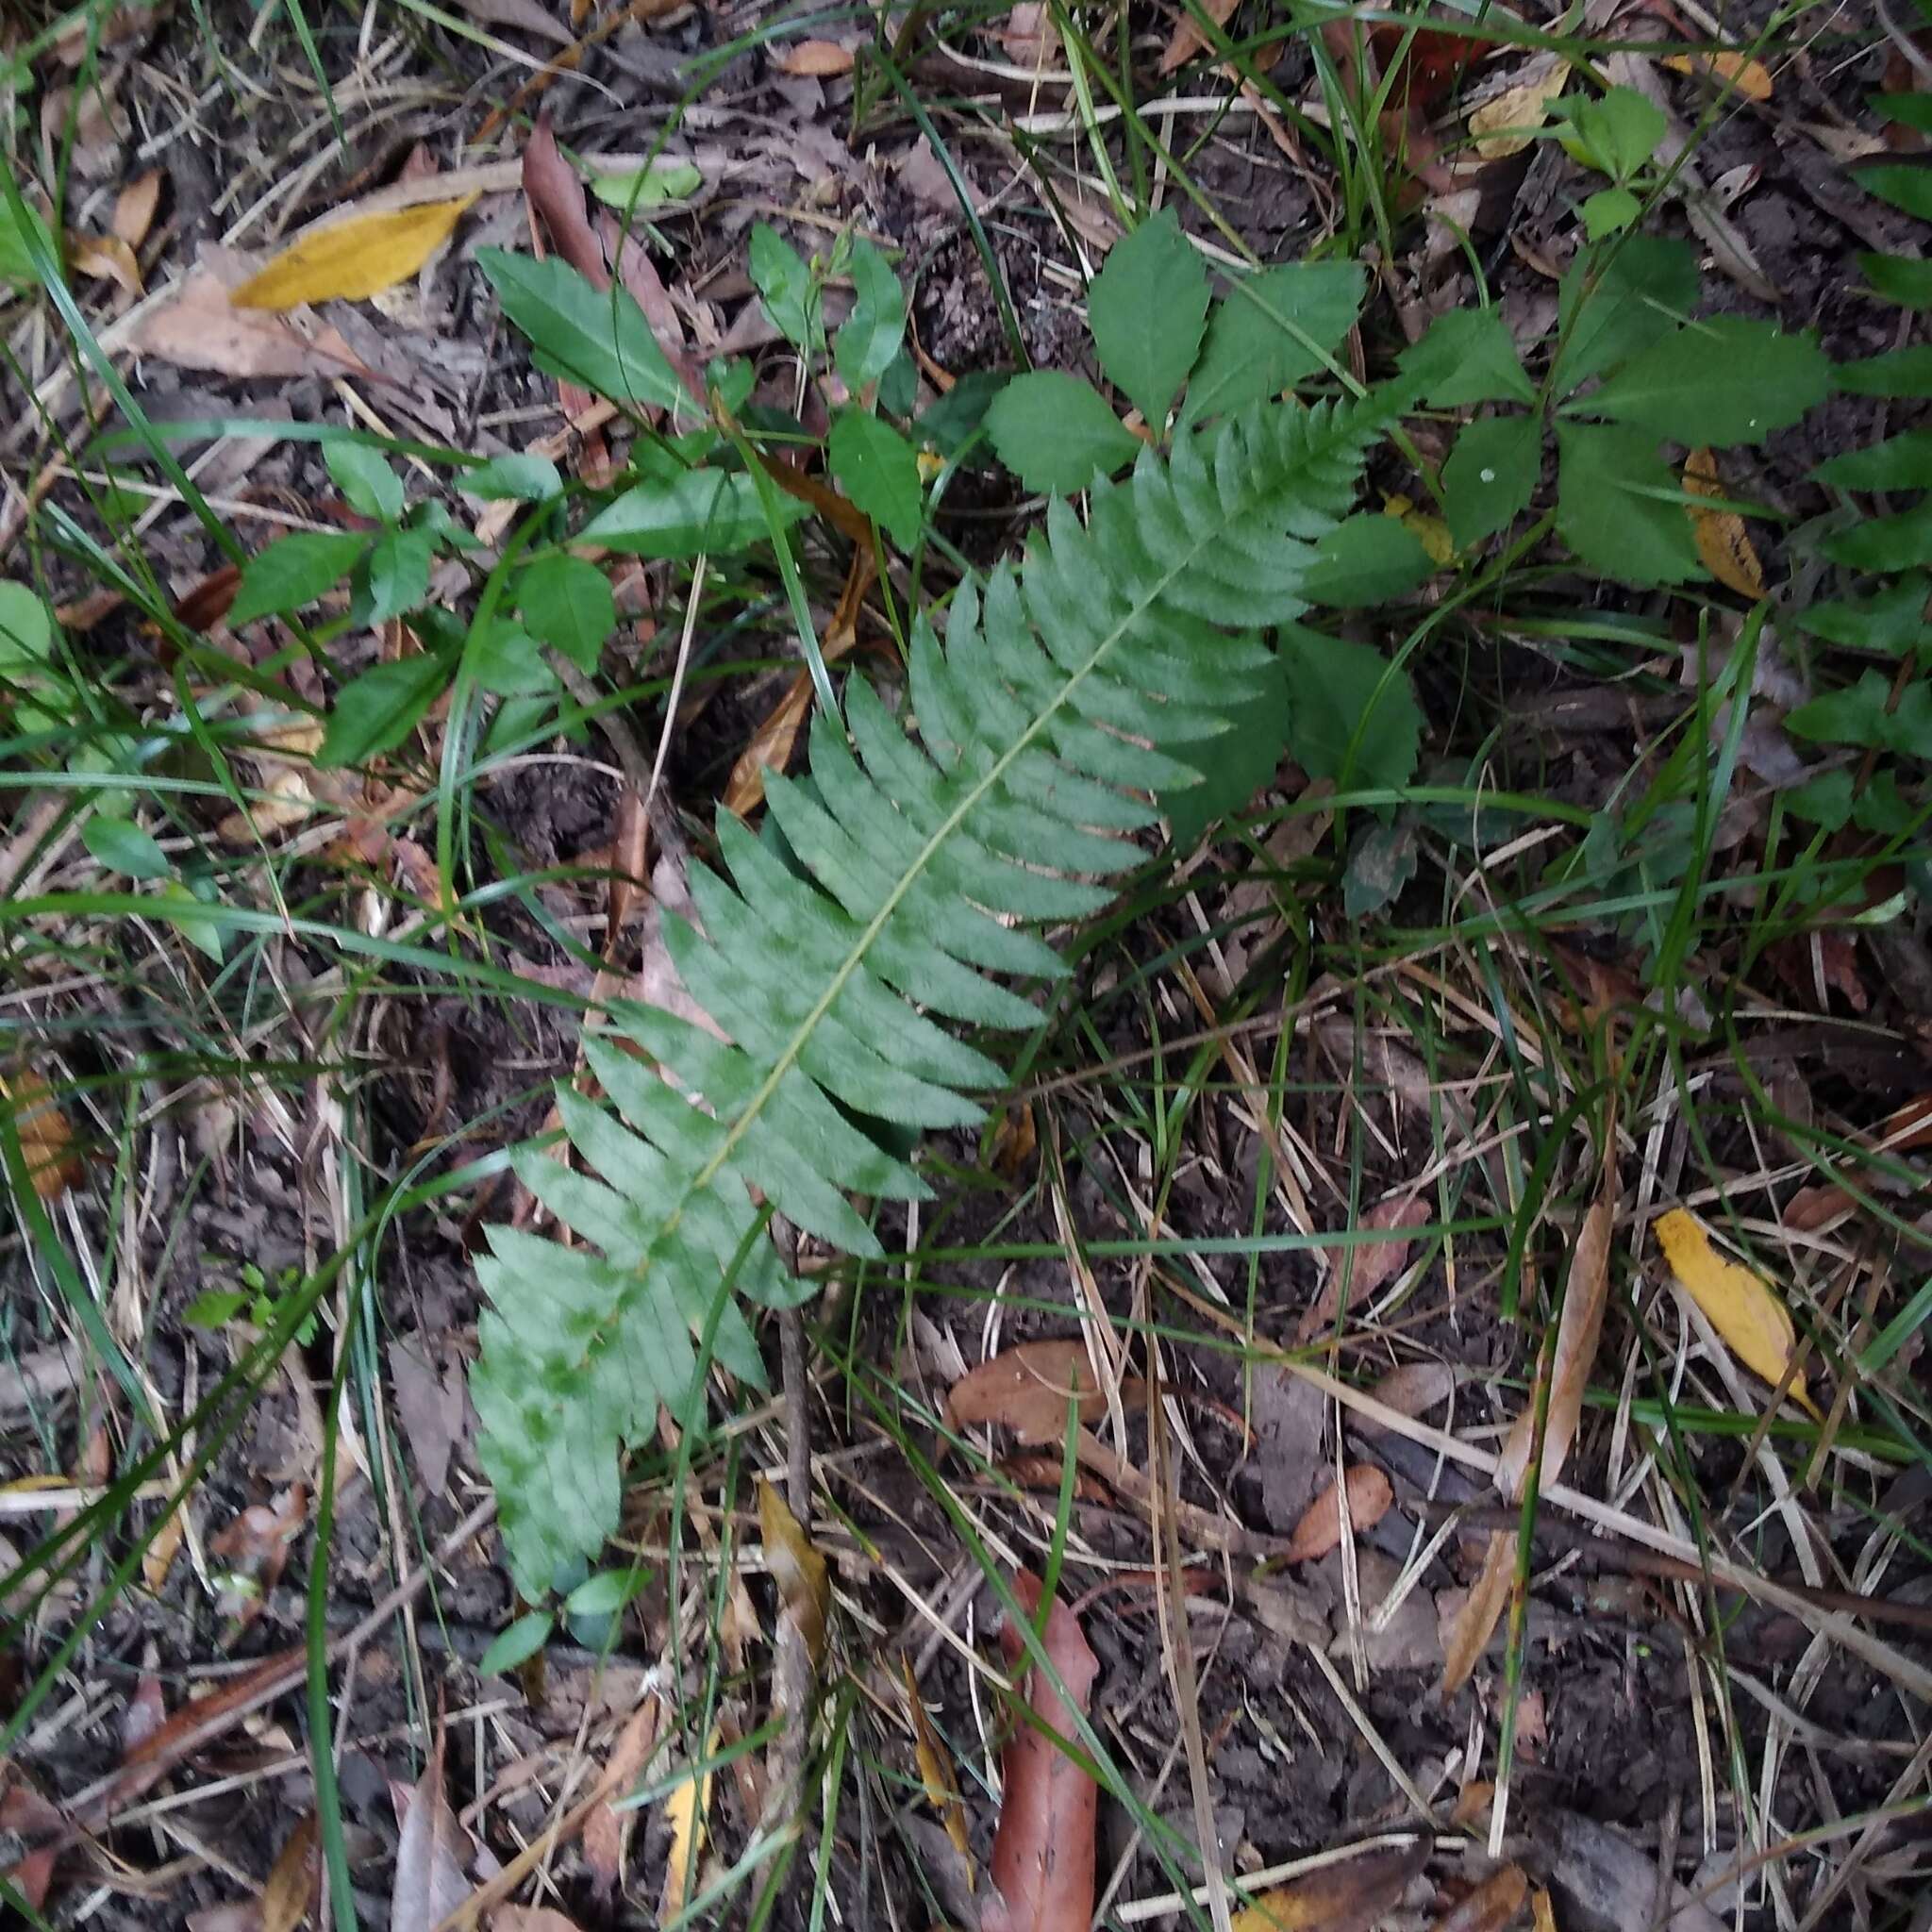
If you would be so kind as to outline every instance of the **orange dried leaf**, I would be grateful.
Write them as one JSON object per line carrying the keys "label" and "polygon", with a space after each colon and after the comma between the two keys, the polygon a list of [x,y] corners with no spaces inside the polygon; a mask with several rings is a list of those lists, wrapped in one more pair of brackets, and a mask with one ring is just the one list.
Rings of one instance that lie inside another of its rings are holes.
{"label": "orange dried leaf", "polygon": [[1513,1922],[1528,1896],[1528,1880],[1520,1866],[1508,1864],[1490,1875],[1454,1907],[1436,1921],[1434,1932],[1500,1932]]}
{"label": "orange dried leaf", "polygon": [[806,39],[787,45],[774,58],[774,63],[783,73],[795,77],[834,77],[850,73],[855,65],[856,53],[853,47],[824,39]]}
{"label": "orange dried leaf", "polygon": [[974,1368],[952,1387],[948,1399],[949,1417],[957,1427],[991,1423],[1009,1428],[1024,1444],[1058,1442],[1065,1438],[1070,1400],[1077,1395],[1080,1421],[1091,1421],[1105,1411],[1105,1398],[1095,1381],[1084,1343],[1074,1341],[1039,1341],[1018,1345]]}
{"label": "orange dried leaf", "polygon": [[1773,77],[1763,63],[1735,51],[1722,50],[1710,53],[1664,56],[1661,63],[1669,70],[1684,75],[1709,79],[1721,86],[1726,86],[1757,104],[1771,100],[1774,91]]}
{"label": "orange dried leaf", "polygon": [[1491,1536],[1482,1571],[1442,1635],[1445,1664],[1442,1687],[1444,1696],[1453,1694],[1467,1679],[1487,1646],[1508,1598],[1513,1574],[1515,1539],[1500,1530]]}
{"label": "orange dried leaf", "polygon": [[[1172,74],[1207,47],[1208,43],[1191,14],[1183,14],[1161,58],[1158,72],[1163,75]],[[1240,0],[1202,0],[1202,10],[1219,26],[1224,28],[1234,12]]]}
{"label": "orange dried leaf", "polygon": [[448,238],[475,197],[473,193],[456,199],[334,219],[307,230],[231,295],[235,308],[277,311],[331,299],[361,299],[380,292],[414,275]]}
{"label": "orange dried leaf", "polygon": [[[1715,579],[1744,596],[1755,599],[1765,595],[1762,567],[1740,514],[1725,508],[1706,509],[1689,507],[1699,559]],[[1707,447],[1691,450],[1684,465],[1683,481],[1687,494],[1721,499],[1724,494],[1712,452]]]}
{"label": "orange dried leaf", "polygon": [[830,1601],[830,1589],[826,1562],[785,1500],[770,1483],[761,1479],[758,1485],[758,1502],[766,1562],[778,1588],[782,1617],[797,1627],[814,1665],[823,1657]]}
{"label": "orange dried leaf", "polygon": [[26,1072],[9,1082],[0,1077],[0,1100],[6,1101],[19,1138],[25,1166],[35,1192],[42,1200],[56,1200],[82,1179],[86,1163],[75,1148],[72,1126],[45,1081],[40,1075]]}
{"label": "orange dried leaf", "polygon": [[1345,1495],[1350,1524],[1357,1532],[1373,1527],[1392,1503],[1392,1489],[1387,1475],[1373,1464],[1357,1464],[1345,1469],[1341,1485],[1328,1488],[1310,1504],[1294,1528],[1286,1556],[1290,1562],[1316,1561],[1340,1544],[1342,1533],[1341,1495]]}
{"label": "orange dried leaf", "polygon": [[95,278],[111,281],[130,295],[140,296],[143,291],[139,265],[129,245],[116,235],[97,236],[74,232],[69,238],[70,257],[75,268],[83,274]]}
{"label": "orange dried leaf", "polygon": [[147,237],[158,206],[162,176],[159,169],[152,169],[124,187],[118,194],[109,231],[129,248],[138,250]]}
{"label": "orange dried leaf", "polygon": [[908,1708],[914,1731],[915,1756],[926,1801],[940,1816],[947,1837],[964,1863],[969,1884],[973,1874],[968,1826],[950,1761],[924,1703],[909,1656],[901,1652]]}

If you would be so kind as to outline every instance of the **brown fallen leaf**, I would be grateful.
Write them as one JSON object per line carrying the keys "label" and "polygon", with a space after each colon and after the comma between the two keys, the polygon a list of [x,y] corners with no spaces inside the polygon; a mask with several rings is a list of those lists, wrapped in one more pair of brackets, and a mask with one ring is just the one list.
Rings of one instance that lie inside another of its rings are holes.
{"label": "brown fallen leaf", "polygon": [[830,1601],[829,1576],[825,1560],[779,1492],[762,1478],[758,1484],[758,1501],[765,1557],[779,1592],[782,1624],[789,1624],[796,1629],[814,1666],[824,1655]]}
{"label": "brown fallen leaf", "polygon": [[85,1176],[85,1161],[75,1146],[72,1126],[46,1082],[35,1073],[22,1073],[10,1081],[0,1075],[0,1102],[6,1103],[19,1139],[24,1162],[35,1194],[42,1200],[56,1200]]}
{"label": "brown fallen leaf", "polygon": [[393,1932],[430,1932],[469,1898],[471,1889],[465,1871],[473,1850],[468,1837],[448,1804],[444,1787],[444,1734],[440,1724],[423,1774],[410,1794],[401,1824],[392,1882],[391,1924]]}
{"label": "brown fallen leaf", "polygon": [[1489,1875],[1453,1908],[1435,1921],[1434,1932],[1502,1932],[1515,1918],[1528,1897],[1528,1881],[1521,1867],[1512,1863]]}
{"label": "brown fallen leaf", "polygon": [[[1371,1298],[1406,1268],[1413,1243],[1406,1239],[1338,1245],[1329,1249],[1329,1274],[1322,1291],[1305,1315],[1297,1332],[1297,1341],[1305,1344],[1334,1325],[1342,1308],[1341,1298],[1345,1285],[1349,1307]],[[1373,1206],[1361,1219],[1361,1229],[1389,1232],[1417,1227],[1427,1222],[1428,1207],[1421,1191],[1390,1197]]]}
{"label": "brown fallen leaf", "polygon": [[556,250],[601,291],[608,289],[611,280],[601,245],[587,215],[583,182],[558,146],[547,116],[540,118],[525,147],[522,158],[522,183],[526,200],[541,218]]}
{"label": "brown fallen leaf", "polygon": [[[1170,75],[1207,48],[1208,43],[1191,13],[1184,13],[1162,54],[1158,68],[1160,75]],[[1225,28],[1240,0],[1203,0],[1202,9],[1219,27]]]}
{"label": "brown fallen leaf", "polygon": [[118,195],[110,223],[110,233],[132,250],[139,250],[149,233],[158,206],[163,175],[159,168],[148,171],[122,188]]}
{"label": "brown fallen leaf", "polygon": [[247,1506],[208,1544],[209,1554],[221,1559],[225,1574],[216,1607],[223,1616],[233,1619],[237,1632],[246,1629],[260,1613],[266,1596],[279,1580],[291,1546],[306,1525],[308,1495],[305,1486],[297,1482],[277,1494],[270,1503]]}
{"label": "brown fallen leaf", "polygon": [[390,1342],[387,1353],[397,1415],[425,1492],[439,1498],[446,1493],[449,1466],[456,1443],[462,1438],[466,1416],[464,1388],[460,1368],[439,1369],[430,1357],[425,1336],[408,1342],[399,1338]]}
{"label": "brown fallen leaf", "polygon": [[1871,998],[1857,971],[1856,944],[1850,935],[1841,930],[1815,930],[1776,940],[1765,948],[1765,959],[1787,988],[1813,1003],[1817,1011],[1829,1011],[1829,992],[1837,991],[1856,1013],[1868,1011]]}
{"label": "brown fallen leaf", "polygon": [[1731,49],[1705,53],[1669,55],[1660,61],[1665,68],[1683,75],[1706,79],[1721,87],[1728,87],[1756,104],[1771,100],[1774,90],[1772,75],[1762,62]]}
{"label": "brown fallen leaf", "polygon": [[612,1800],[625,1796],[636,1785],[657,1741],[659,1709],[658,1697],[650,1693],[628,1719],[608,1758],[599,1788],[610,1793],[593,1808],[584,1822],[582,1843],[599,1898],[607,1903],[613,1896],[622,1874],[625,1834],[638,1814],[631,1807],[619,1813]]}
{"label": "brown fallen leaf", "polygon": [[1414,1420],[1449,1397],[1458,1383],[1457,1370],[1444,1362],[1422,1361],[1404,1364],[1379,1378],[1371,1391],[1377,1402]]}
{"label": "brown fallen leaf", "polygon": [[259,1901],[261,1932],[293,1932],[308,1915],[319,1892],[320,1862],[318,1852],[316,1813],[309,1811],[294,1827],[275,1858]]}
{"label": "brown fallen leaf", "polygon": [[[1875,1150],[1901,1153],[1932,1143],[1932,1094],[1922,1094],[1896,1110],[1865,1144]],[[1813,1231],[1855,1205],[1851,1193],[1834,1183],[1805,1188],[1792,1197],[1782,1217],[1786,1225],[1799,1231]]]}
{"label": "brown fallen leaf", "polygon": [[[1445,1621],[1442,1635],[1444,1661],[1442,1690],[1445,1697],[1453,1694],[1467,1679],[1489,1643],[1507,1600],[1513,1575],[1516,1538],[1508,1532],[1491,1533],[1479,1576]],[[1439,1595],[1439,1608],[1452,1593],[1446,1591]]]}
{"label": "brown fallen leaf", "polygon": [[[991,1889],[981,1914],[982,1932],[1080,1932],[1092,1919],[1098,1790],[1091,1775],[1065,1754],[1058,1740],[1074,1741],[1076,1710],[1084,1715],[1099,1666],[1072,1610],[1057,1596],[1048,1607],[1041,1645],[1075,1706],[1070,1708],[1044,1672],[1029,1667],[1020,1688],[1034,1721],[1017,1715],[1002,1755],[1003,1797],[991,1861]],[[1029,1621],[1037,1616],[1042,1588],[1038,1578],[1022,1571],[1013,1579],[1014,1594]],[[1028,1651],[1010,1617],[1001,1635],[1008,1671],[1016,1671]]]}
{"label": "brown fallen leaf", "polygon": [[1669,1878],[1661,1885],[1657,1863],[1646,1853],[1607,1826],[1567,1810],[1539,1814],[1532,1827],[1535,1840],[1547,1864],[1551,1884],[1564,1898],[1559,1923],[1647,1927],[1661,1922],[1656,1917],[1660,1888],[1668,1907],[1667,1932],[1724,1932],[1728,1922],[1694,1899],[1685,1887]]}
{"label": "brown fallen leaf", "polygon": [[276,315],[235,308],[222,280],[209,269],[196,269],[187,277],[175,298],[140,317],[128,341],[135,353],[152,356],[180,367],[208,371],[237,378],[349,375],[377,380],[356,358],[337,332],[325,328],[311,341]]}
{"label": "brown fallen leaf", "polygon": [[1386,1474],[1373,1464],[1355,1464],[1345,1469],[1341,1485],[1332,1485],[1314,1499],[1295,1527],[1284,1557],[1291,1562],[1316,1561],[1339,1545],[1342,1532],[1342,1500],[1345,1496],[1349,1524],[1357,1532],[1374,1527],[1393,1501],[1392,1488]]}
{"label": "brown fallen leaf", "polygon": [[453,199],[343,216],[333,214],[306,229],[253,276],[232,291],[231,302],[237,308],[281,311],[331,299],[358,300],[379,293],[416,275],[449,237],[476,196],[468,194]]}
{"label": "brown fallen leaf", "polygon": [[1407,1846],[1378,1846],[1324,1867],[1265,1893],[1232,1919],[1233,1932],[1357,1932],[1380,1919],[1400,1901],[1410,1880],[1424,1869],[1433,1845],[1426,1836]]}
{"label": "brown fallen leaf", "polygon": [[916,1762],[926,1801],[940,1816],[948,1840],[965,1865],[966,1883],[971,1889],[973,1878],[968,1825],[949,1757],[931,1722],[917,1683],[910,1655],[901,1652],[908,1711],[914,1730]]}
{"label": "brown fallen leaf", "polygon": [[949,1421],[957,1427],[991,1423],[1009,1428],[1022,1443],[1032,1445],[1061,1441],[1065,1438],[1070,1399],[1077,1395],[1079,1419],[1091,1422],[1105,1412],[1105,1396],[1096,1384],[1085,1345],[1077,1340],[1031,1341],[1018,1345],[974,1368],[951,1388],[946,1404]]}
{"label": "brown fallen leaf", "polygon": [[[1756,599],[1766,594],[1761,564],[1740,515],[1731,509],[1687,507],[1700,560],[1714,578],[1745,597]],[[1682,472],[1686,494],[1722,499],[1725,493],[1719,476],[1714,456],[1707,447],[1690,450]]]}
{"label": "brown fallen leaf", "polygon": [[119,1733],[124,1759],[159,1731],[167,1722],[167,1709],[158,1676],[151,1671],[142,1675],[122,1715]]}
{"label": "brown fallen leaf", "polygon": [[997,31],[999,40],[1009,59],[1030,73],[1039,74],[1053,66],[1058,58],[1061,42],[1049,7],[1039,0],[1019,0]]}
{"label": "brown fallen leaf", "polygon": [[774,63],[781,72],[795,77],[834,77],[850,73],[855,65],[856,51],[853,47],[824,39],[806,39],[786,44],[774,58]]}
{"label": "brown fallen leaf", "polygon": [[[0,1773],[10,1779],[0,1798],[0,1831],[33,1842],[61,1835],[67,1822],[62,1812],[34,1788],[24,1772],[15,1767]],[[26,1853],[11,1865],[6,1875],[31,1909],[38,1913],[44,1906],[61,1846],[58,1840]]]}
{"label": "brown fallen leaf", "polygon": [[70,259],[79,272],[93,278],[111,281],[127,294],[139,297],[143,291],[141,271],[131,247],[117,235],[96,236],[75,232],[68,236]]}

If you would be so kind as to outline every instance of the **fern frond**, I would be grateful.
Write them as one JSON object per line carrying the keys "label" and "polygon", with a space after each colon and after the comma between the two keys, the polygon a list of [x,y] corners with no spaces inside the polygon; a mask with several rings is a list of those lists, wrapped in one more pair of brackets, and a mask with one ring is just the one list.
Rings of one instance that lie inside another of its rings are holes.
{"label": "fern frond", "polygon": [[819,716],[809,741],[810,784],[772,776],[768,807],[810,878],[798,878],[736,818],[721,817],[718,844],[729,879],[699,867],[691,881],[699,924],[667,922],[667,943],[685,986],[730,1043],[664,1011],[632,1007],[585,1052],[617,1115],[560,1087],[561,1124],[585,1173],[532,1153],[516,1169],[536,1197],[596,1253],[495,1228],[478,1274],[489,1299],[472,1388],[511,1563],[525,1595],[541,1596],[563,1562],[595,1554],[618,1524],[621,1454],[651,1434],[659,1402],[689,1422],[702,1392],[692,1335],[710,1332],[716,1360],[754,1387],[764,1375],[753,1335],[736,1301],[713,1307],[735,1256],[751,1254],[735,1285],[755,1304],[799,1298],[769,1241],[753,1239],[759,1195],[801,1228],[860,1257],[880,1251],[849,1193],[913,1200],[926,1191],[917,1173],[853,1123],[856,1115],[922,1130],[974,1126],[1003,1069],[942,1022],[997,1030],[1032,1024],[1036,1010],[991,974],[1047,978],[1064,968],[1037,929],[1088,918],[1110,900],[1106,881],[1141,857],[1134,840],[1158,817],[1146,794],[1189,781],[1247,675],[1267,659],[1253,633],[1298,615],[1315,541],[1349,508],[1363,455],[1400,400],[1377,396],[1355,405],[1268,405],[1141,460],[1126,482],[1094,491],[1086,525],[1060,501],[1024,558],[956,594],[943,643],[922,617],[911,637],[909,732],[860,675],[847,683],[844,721]]}

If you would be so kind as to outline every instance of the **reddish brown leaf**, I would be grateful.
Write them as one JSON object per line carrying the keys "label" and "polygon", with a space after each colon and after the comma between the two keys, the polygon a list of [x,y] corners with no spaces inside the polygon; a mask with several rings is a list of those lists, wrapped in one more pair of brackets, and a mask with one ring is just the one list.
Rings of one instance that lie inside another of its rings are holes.
{"label": "reddish brown leaf", "polygon": [[219,1607],[223,1614],[235,1619],[239,1628],[246,1628],[260,1612],[265,1596],[278,1582],[291,1547],[306,1524],[308,1497],[306,1488],[298,1482],[277,1495],[271,1504],[247,1507],[208,1543],[209,1554],[222,1559],[230,1580],[221,1593]]}
{"label": "reddish brown leaf", "polygon": [[856,53],[853,47],[824,39],[806,39],[788,44],[774,56],[774,63],[781,72],[795,77],[834,77],[850,73],[855,65]]}
{"label": "reddish brown leaf", "polygon": [[[1919,1095],[1894,1112],[1867,1144],[1894,1154],[1920,1148],[1932,1141],[1932,1094]],[[1839,1186],[1828,1184],[1803,1189],[1789,1204],[1783,1218],[1786,1225],[1799,1231],[1812,1231],[1853,1206],[1852,1196]]]}
{"label": "reddish brown leaf", "polygon": [[1342,1532],[1341,1496],[1345,1494],[1350,1524],[1356,1532],[1372,1528],[1392,1503],[1392,1488],[1386,1474],[1373,1464],[1356,1464],[1345,1469],[1341,1486],[1332,1485],[1314,1499],[1294,1528],[1286,1556],[1290,1562],[1316,1561],[1340,1544]]}
{"label": "reddish brown leaf", "polygon": [[[1162,55],[1158,70],[1161,75],[1170,75],[1207,48],[1208,42],[1191,13],[1183,13]],[[1203,9],[1218,26],[1225,28],[1240,0],[1203,0]]]}
{"label": "reddish brown leaf", "polygon": [[525,148],[522,163],[523,186],[526,199],[542,221],[556,250],[600,291],[609,289],[610,277],[599,242],[587,215],[583,183],[558,149],[547,117],[540,119]]}
{"label": "reddish brown leaf", "polygon": [[1773,941],[1766,949],[1766,958],[1779,978],[1791,991],[1822,1012],[1829,1009],[1829,994],[1836,990],[1856,1012],[1864,1013],[1870,1006],[1869,995],[1857,973],[1853,941],[1842,931],[1815,931]]}
{"label": "reddish brown leaf", "polygon": [[1478,1885],[1451,1910],[1435,1921],[1435,1932],[1502,1932],[1515,1918],[1528,1897],[1528,1882],[1521,1867],[1511,1863],[1493,1874]]}
{"label": "reddish brown leaf", "polygon": [[949,1419],[959,1427],[992,1422],[1012,1430],[1020,1441],[1032,1446],[1064,1440],[1070,1399],[1077,1393],[1079,1420],[1091,1421],[1105,1411],[1105,1398],[1096,1385],[1084,1343],[1074,1341],[1038,1341],[1020,1344],[975,1367],[952,1387],[948,1399]]}
{"label": "reddish brown leaf", "polygon": [[1449,1364],[1432,1361],[1406,1363],[1380,1378],[1371,1391],[1377,1402],[1413,1420],[1448,1398],[1457,1386],[1457,1371]]}
{"label": "reddish brown leaf", "polygon": [[[1330,1273],[1322,1292],[1304,1316],[1297,1340],[1306,1343],[1336,1324],[1345,1285],[1350,1307],[1374,1296],[1407,1266],[1413,1243],[1406,1239],[1338,1245],[1329,1250]],[[1392,1231],[1418,1227],[1427,1220],[1428,1207],[1420,1191],[1385,1199],[1369,1209],[1359,1224],[1363,1230]]]}
{"label": "reddish brown leaf", "polygon": [[44,1079],[35,1073],[23,1073],[9,1081],[0,1077],[0,1099],[12,1114],[25,1168],[35,1194],[43,1200],[55,1200],[79,1182],[85,1174],[85,1163],[73,1145],[73,1128]]}
{"label": "reddish brown leaf", "polygon": [[[1097,1789],[1091,1777],[1067,1756],[1056,1740],[1074,1740],[1075,1716],[1043,1671],[1028,1669],[1022,1689],[1035,1722],[1017,1716],[1002,1757],[1003,1800],[991,1857],[992,1890],[981,1914],[982,1932],[1086,1932],[1093,1911]],[[1049,1607],[1041,1639],[1046,1656],[1082,1715],[1099,1666],[1073,1612],[1057,1596]],[[1042,1585],[1024,1571],[1014,1576],[1014,1593],[1028,1619],[1036,1616]],[[1017,1669],[1026,1651],[1022,1634],[1008,1620],[1002,1641],[1009,1671]]]}
{"label": "reddish brown leaf", "polygon": [[39,1912],[45,1903],[60,1844],[57,1836],[63,1833],[66,1822],[61,1812],[27,1782],[25,1774],[16,1769],[0,1801],[0,1833],[14,1834],[30,1844],[49,1838],[57,1840],[28,1852],[6,1873],[31,1908]]}

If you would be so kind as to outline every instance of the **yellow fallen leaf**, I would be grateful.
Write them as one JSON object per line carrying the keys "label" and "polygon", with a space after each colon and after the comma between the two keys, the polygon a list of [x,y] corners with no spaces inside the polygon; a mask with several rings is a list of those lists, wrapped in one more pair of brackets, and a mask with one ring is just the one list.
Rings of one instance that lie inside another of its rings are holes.
{"label": "yellow fallen leaf", "polygon": [[940,1816],[949,1840],[964,1864],[969,1888],[974,1876],[967,1824],[952,1768],[924,1703],[908,1654],[901,1653],[908,1707],[914,1726],[916,1760],[926,1801]]}
{"label": "yellow fallen leaf", "polygon": [[[1689,1212],[1678,1208],[1663,1214],[1656,1224],[1656,1235],[1674,1278],[1700,1308],[1738,1358],[1763,1380],[1774,1385],[1783,1380],[1796,1343],[1792,1318],[1769,1285],[1752,1271],[1719,1256],[1702,1224]],[[1812,1416],[1819,1416],[1800,1376],[1794,1377],[1790,1393]]]}
{"label": "yellow fallen leaf", "polygon": [[[701,1775],[688,1774],[664,1798],[664,1816],[672,1831],[660,1908],[660,1923],[668,1922],[683,1910],[705,1842],[705,1816],[708,1804],[713,1774],[708,1769]],[[714,1729],[706,1745],[707,1758],[715,1754],[720,1736]]]}
{"label": "yellow fallen leaf", "polygon": [[1770,72],[1760,61],[1733,51],[1719,51],[1707,54],[1680,54],[1665,57],[1660,64],[1678,74],[1710,79],[1721,85],[1727,85],[1752,102],[1763,103],[1771,98],[1774,88]]}
{"label": "yellow fallen leaf", "polygon": [[[1762,567],[1740,516],[1730,510],[1690,508],[1697,551],[1706,569],[1722,584],[1754,600],[1765,595]],[[1684,466],[1683,481],[1686,493],[1721,499],[1724,494],[1712,452],[1707,447],[1690,450]]]}
{"label": "yellow fallen leaf", "polygon": [[1567,61],[1557,60],[1482,104],[1471,113],[1468,125],[1478,158],[1489,161],[1506,158],[1524,150],[1547,119],[1551,103],[1563,92],[1569,70]]}
{"label": "yellow fallen leaf", "polygon": [[1437,565],[1446,567],[1454,560],[1455,547],[1446,524],[1441,519],[1417,508],[1407,495],[1395,494],[1385,498],[1384,513],[1400,521],[1418,540],[1425,552]]}
{"label": "yellow fallen leaf", "polygon": [[69,235],[70,258],[78,272],[92,277],[113,281],[130,295],[140,296],[143,291],[140,269],[132,250],[125,241],[115,235],[96,236],[75,232]]}
{"label": "yellow fallen leaf", "polygon": [[360,299],[380,292],[414,275],[452,232],[458,220],[476,197],[472,194],[456,199],[350,217],[311,227],[229,296],[237,308],[279,311],[329,299]]}

